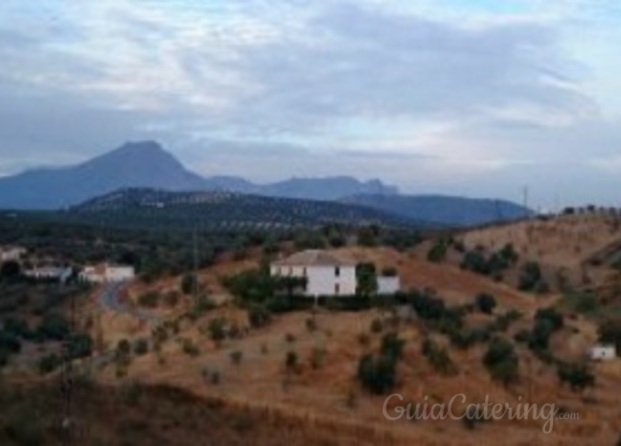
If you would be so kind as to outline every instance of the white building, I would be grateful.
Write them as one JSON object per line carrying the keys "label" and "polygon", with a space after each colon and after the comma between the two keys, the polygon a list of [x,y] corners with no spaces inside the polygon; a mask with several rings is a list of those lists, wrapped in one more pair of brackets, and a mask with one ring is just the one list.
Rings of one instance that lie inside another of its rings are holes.
{"label": "white building", "polygon": [[14,261],[18,261],[26,254],[27,250],[21,247],[14,246],[12,247],[0,247],[0,262]]}
{"label": "white building", "polygon": [[271,276],[288,277],[305,277],[307,281],[305,292],[305,296],[340,295],[355,295],[357,286],[356,271],[356,263],[349,260],[341,259],[329,252],[318,250],[307,250],[295,254],[287,258],[271,263],[270,272]]}
{"label": "white building", "polygon": [[30,269],[24,271],[24,276],[37,280],[57,280],[62,283],[66,283],[73,273],[72,268],[68,267],[63,267],[45,266],[43,267],[37,267]]}
{"label": "white building", "polygon": [[610,344],[602,345],[604,344],[599,344],[592,347],[588,350],[588,358],[593,361],[608,361],[616,359],[616,349],[615,345]]}
{"label": "white building", "polygon": [[377,276],[377,294],[381,295],[384,294],[393,294],[400,291],[401,287],[400,280],[399,276]]}
{"label": "white building", "polygon": [[101,265],[91,266],[87,266],[80,272],[79,276],[80,280],[92,283],[97,283],[120,282],[130,280],[135,277],[135,270],[133,266],[126,266],[102,264]]}

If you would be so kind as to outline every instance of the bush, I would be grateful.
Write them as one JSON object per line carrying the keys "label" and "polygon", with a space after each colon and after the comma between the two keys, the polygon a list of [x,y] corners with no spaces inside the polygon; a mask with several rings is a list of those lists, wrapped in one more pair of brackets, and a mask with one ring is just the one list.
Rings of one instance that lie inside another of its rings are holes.
{"label": "bush", "polygon": [[52,372],[62,365],[63,360],[59,356],[54,353],[46,355],[41,358],[38,363],[38,367],[41,374],[47,374]]}
{"label": "bush", "polygon": [[32,411],[25,408],[19,407],[17,410],[9,415],[8,420],[4,428],[6,436],[12,440],[16,444],[20,446],[38,446],[43,444],[43,435],[36,416],[33,416]]}
{"label": "bush", "polygon": [[213,319],[209,322],[208,327],[209,334],[211,339],[218,344],[223,341],[226,337],[226,320],[221,317]]}
{"label": "bush", "polygon": [[314,347],[311,353],[311,358],[310,362],[313,369],[321,369],[325,365],[326,353],[326,349],[319,347]]}
{"label": "bush", "polygon": [[381,353],[385,356],[395,361],[395,362],[402,358],[405,342],[402,338],[401,340],[396,333],[388,333],[382,338]]}
{"label": "bush", "polygon": [[147,339],[141,338],[135,342],[134,347],[134,354],[138,356],[144,355],[148,353],[149,349],[149,344]]}
{"label": "bush", "polygon": [[445,239],[440,239],[435,243],[429,251],[427,255],[427,260],[434,263],[440,263],[444,261],[446,257],[448,249],[448,244]]}
{"label": "bush", "polygon": [[238,365],[240,364],[243,357],[243,352],[239,350],[236,350],[232,352],[231,351],[230,356],[231,362],[236,365]]}
{"label": "bush", "polygon": [[254,328],[260,328],[268,325],[271,321],[271,314],[265,307],[261,306],[252,306],[248,311],[248,316],[250,324]]}
{"label": "bush", "polygon": [[539,263],[531,261],[524,264],[520,273],[519,280],[519,289],[526,291],[547,292],[548,285],[543,278]]}
{"label": "bush", "polygon": [[306,319],[306,327],[309,332],[313,332],[317,330],[317,323],[315,317],[311,317]]}
{"label": "bush", "polygon": [[161,298],[160,294],[156,292],[149,292],[139,296],[138,300],[138,304],[142,306],[150,308],[154,308],[158,306]]}
{"label": "bush", "polygon": [[375,318],[372,320],[371,327],[371,332],[374,333],[380,333],[383,329],[383,323],[381,319],[379,318]]}
{"label": "bush", "polygon": [[621,319],[606,319],[598,328],[599,340],[603,343],[607,343],[614,344],[616,347],[617,355],[621,354]]}
{"label": "bush", "polygon": [[568,383],[573,391],[579,391],[583,390],[587,387],[592,387],[595,382],[595,377],[584,364],[561,364],[557,370],[557,375],[561,383]]}
{"label": "bush", "polygon": [[285,358],[285,366],[287,371],[292,372],[290,371],[295,371],[298,366],[298,356],[296,352],[294,351],[288,351]]}
{"label": "bush", "polygon": [[185,295],[189,295],[193,293],[197,288],[197,280],[195,275],[193,274],[186,273],[182,278],[180,286],[181,292]]}
{"label": "bush", "polygon": [[492,314],[494,309],[497,304],[496,299],[492,295],[485,293],[481,293],[476,297],[475,304],[478,310],[483,313],[488,314]]}
{"label": "bush", "polygon": [[69,324],[63,316],[56,314],[49,314],[44,317],[39,326],[37,332],[41,339],[48,340],[53,340],[60,341],[66,339],[70,332]]}
{"label": "bush", "polygon": [[182,351],[187,355],[195,357],[200,355],[200,350],[196,344],[189,339],[183,339],[182,344]]}
{"label": "bush", "polygon": [[362,385],[368,390],[375,394],[384,394],[394,389],[396,382],[396,362],[393,357],[382,355],[375,357],[372,355],[364,355],[359,362],[357,376]]}
{"label": "bush", "polygon": [[515,381],[518,377],[518,358],[514,350],[512,343],[505,339],[499,338],[494,338],[491,342],[483,358],[483,362],[494,380],[501,381],[506,385]]}
{"label": "bush", "polygon": [[422,344],[422,352],[429,362],[432,367],[439,373],[446,376],[456,375],[457,371],[457,367],[450,357],[446,349],[440,347],[433,341],[429,339],[425,339]]}

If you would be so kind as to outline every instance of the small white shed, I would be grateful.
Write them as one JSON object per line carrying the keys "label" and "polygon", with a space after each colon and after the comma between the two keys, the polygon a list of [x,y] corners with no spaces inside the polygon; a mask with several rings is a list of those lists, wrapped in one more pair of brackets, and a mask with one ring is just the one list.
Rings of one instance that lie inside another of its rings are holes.
{"label": "small white shed", "polygon": [[592,347],[588,350],[588,358],[593,361],[610,361],[616,359],[616,349],[615,345],[609,344],[599,344]]}

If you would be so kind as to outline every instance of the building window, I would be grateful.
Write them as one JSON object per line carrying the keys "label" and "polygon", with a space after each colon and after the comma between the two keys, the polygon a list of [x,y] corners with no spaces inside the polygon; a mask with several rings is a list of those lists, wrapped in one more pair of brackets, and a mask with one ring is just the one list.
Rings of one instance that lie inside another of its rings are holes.
{"label": "building window", "polygon": [[338,277],[340,276],[340,268],[341,267],[337,266],[335,268],[335,276]]}
{"label": "building window", "polygon": [[334,289],[334,293],[335,295],[339,295],[340,293],[340,284],[336,283],[338,284],[335,284]]}

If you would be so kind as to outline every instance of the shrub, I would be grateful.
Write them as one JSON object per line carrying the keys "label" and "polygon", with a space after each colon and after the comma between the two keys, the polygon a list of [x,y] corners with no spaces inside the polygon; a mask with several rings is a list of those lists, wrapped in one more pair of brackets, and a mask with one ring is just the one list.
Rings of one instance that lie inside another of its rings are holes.
{"label": "shrub", "polygon": [[382,338],[381,353],[386,357],[390,358],[396,362],[398,360],[402,358],[405,342],[402,338],[401,340],[396,333],[388,333]]}
{"label": "shrub", "polygon": [[546,292],[547,285],[542,275],[539,263],[531,261],[523,265],[520,273],[518,286],[521,290],[528,291]]}
{"label": "shrub", "polygon": [[196,344],[189,339],[183,339],[182,344],[182,351],[187,355],[195,357],[200,355],[200,350]]}
{"label": "shrub", "polygon": [[359,362],[357,376],[362,385],[368,390],[376,394],[384,394],[394,389],[396,382],[396,360],[392,357],[381,355],[376,357],[372,355],[364,355]]}
{"label": "shrub", "polygon": [[180,286],[181,292],[186,295],[192,294],[196,290],[197,286],[197,280],[195,275],[187,273],[182,278]]}
{"label": "shrub", "polygon": [[38,363],[38,367],[41,374],[47,374],[52,372],[62,365],[62,360],[59,356],[54,353],[46,355],[41,358]]}
{"label": "shrub", "polygon": [[494,309],[497,304],[496,299],[492,295],[485,293],[481,293],[476,297],[475,304],[479,311],[486,314],[492,314]]}
{"label": "shrub", "polygon": [[606,319],[598,328],[599,340],[603,343],[610,343],[616,346],[617,355],[621,354],[621,319]]}
{"label": "shrub", "polygon": [[139,296],[138,301],[139,305],[150,308],[154,308],[158,306],[161,298],[160,294],[156,292],[149,292]]}
{"label": "shrub", "polygon": [[45,316],[38,327],[38,335],[43,339],[55,340],[58,341],[66,339],[70,332],[70,326],[66,319],[60,315],[51,313]]}
{"label": "shrub", "polygon": [[16,411],[12,412],[9,416],[4,429],[6,436],[19,446],[38,446],[43,444],[43,434],[39,425],[38,417],[32,415],[32,411],[28,410],[24,407],[19,407]]}
{"label": "shrub", "polygon": [[220,317],[210,320],[208,327],[209,334],[211,339],[218,344],[223,341],[226,337],[226,321],[223,317]]}
{"label": "shrub", "polygon": [[239,350],[236,350],[232,352],[231,351],[230,356],[231,362],[236,365],[238,365],[240,364],[243,357],[243,352]]}
{"label": "shrub", "polygon": [[326,349],[319,347],[314,347],[311,353],[311,358],[310,362],[313,369],[318,369],[322,368],[325,364],[326,356]]}
{"label": "shrub", "polygon": [[286,370],[290,372],[295,370],[298,366],[298,356],[296,352],[294,351],[288,351],[285,357],[285,364]]}
{"label": "shrub", "polygon": [[428,261],[436,263],[440,263],[444,261],[446,257],[448,248],[448,245],[445,239],[441,239],[436,242],[428,252],[427,257]]}
{"label": "shrub", "polygon": [[317,330],[317,323],[315,317],[311,317],[306,319],[306,327],[309,332],[313,332]]}
{"label": "shrub", "polygon": [[372,320],[371,327],[371,332],[374,333],[380,333],[383,329],[383,323],[381,319],[379,318],[375,318]]}
{"label": "shrub", "polygon": [[292,343],[296,342],[296,336],[291,333],[286,333],[285,336],[285,341],[288,343]]}
{"label": "shrub", "polygon": [[254,328],[258,328],[263,327],[267,325],[271,322],[271,314],[265,307],[261,306],[252,306],[248,311],[248,316],[250,324]]}
{"label": "shrub", "polygon": [[149,344],[147,340],[148,339],[140,338],[135,342],[134,347],[134,354],[138,356],[144,355],[148,353],[149,349]]}
{"label": "shrub", "polygon": [[518,376],[518,358],[514,350],[512,343],[505,339],[501,338],[494,338],[491,342],[483,358],[483,362],[494,380],[501,381],[506,385],[516,380]]}
{"label": "shrub", "polygon": [[557,375],[561,383],[568,383],[573,391],[579,391],[583,390],[587,387],[592,387],[595,382],[595,377],[584,364],[561,364],[557,370]]}
{"label": "shrub", "polygon": [[445,348],[441,348],[433,341],[429,339],[425,339],[422,344],[422,352],[429,362],[432,367],[439,373],[446,376],[455,375],[457,372],[457,367],[450,357]]}

